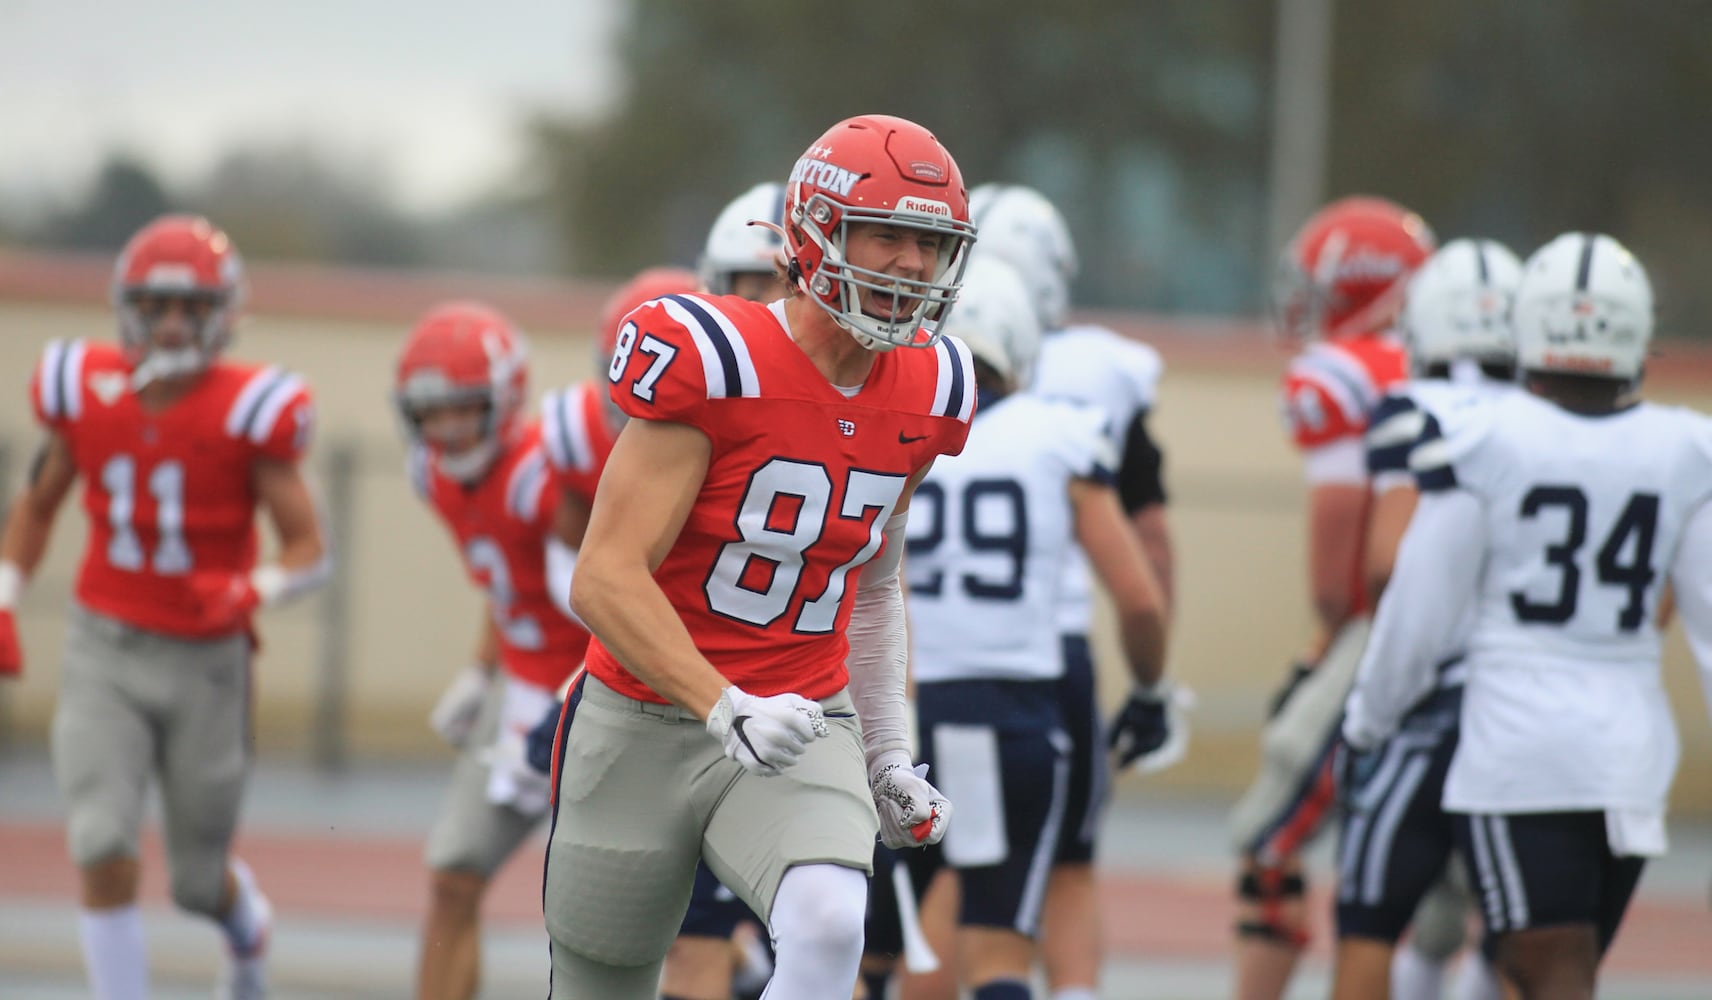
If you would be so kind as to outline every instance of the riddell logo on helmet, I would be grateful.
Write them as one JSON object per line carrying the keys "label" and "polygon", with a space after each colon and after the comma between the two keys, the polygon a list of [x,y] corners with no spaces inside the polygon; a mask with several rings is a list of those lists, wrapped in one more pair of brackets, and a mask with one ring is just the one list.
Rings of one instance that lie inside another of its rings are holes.
{"label": "riddell logo on helmet", "polygon": [[939,165],[925,161],[911,161],[908,168],[917,179],[938,182],[944,180],[944,171]]}
{"label": "riddell logo on helmet", "polygon": [[789,177],[789,183],[804,183],[815,186],[842,197],[849,195],[860,175],[833,164],[806,157],[798,160]]}
{"label": "riddell logo on helmet", "polygon": [[897,211],[906,211],[949,218],[952,214],[952,210],[948,204],[938,201],[919,198],[912,196],[907,196],[900,199],[897,205]]}

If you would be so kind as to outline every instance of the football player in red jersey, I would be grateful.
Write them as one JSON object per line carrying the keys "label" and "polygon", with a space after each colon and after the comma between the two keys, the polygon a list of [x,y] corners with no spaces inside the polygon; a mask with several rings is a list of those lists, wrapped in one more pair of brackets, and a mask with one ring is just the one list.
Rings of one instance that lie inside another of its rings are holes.
{"label": "football player in red jersey", "polygon": [[1351,197],[1326,205],[1300,228],[1282,254],[1274,317],[1288,341],[1302,348],[1284,373],[1282,406],[1291,436],[1303,456],[1308,487],[1309,584],[1319,631],[1273,704],[1265,738],[1261,773],[1232,813],[1233,839],[1241,855],[1236,991],[1239,1000],[1275,1000],[1283,994],[1308,936],[1299,850],[1323,825],[1334,797],[1329,755],[1340,709],[1362,647],[1368,611],[1363,570],[1363,549],[1369,492],[1363,438],[1370,413],[1389,387],[1408,375],[1404,348],[1392,332],[1408,279],[1434,250],[1434,235],[1419,216],[1381,198]]}
{"label": "football player in red jersey", "polygon": [[480,969],[480,904],[490,879],[544,817],[551,789],[545,777],[528,765],[524,739],[583,658],[590,637],[568,612],[568,591],[555,602],[548,585],[549,552],[564,545],[554,533],[559,508],[539,421],[521,417],[528,379],[525,338],[505,316],[478,302],[451,302],[432,309],[416,324],[396,366],[395,400],[410,441],[409,470],[414,489],[444,523],[457,543],[468,575],[487,597],[476,677],[460,677],[435,712],[436,729],[463,749],[426,850],[431,886],[416,992],[424,1000],[467,1000],[476,994]]}
{"label": "football player in red jersey", "polygon": [[975,403],[969,351],[937,330],[954,301],[972,231],[959,169],[932,134],[905,119],[865,115],[838,123],[804,152],[786,185],[786,251],[795,294],[768,306],[728,296],[671,295],[632,312],[620,329],[608,373],[613,401],[630,416],[605,468],[572,587],[572,603],[594,632],[580,709],[560,733],[555,823],[546,864],[545,905],[556,995],[652,1000],[661,964],[687,904],[698,858],[768,923],[778,959],[768,995],[776,1000],[849,995],[856,980],[874,835],[895,846],[938,842],[950,818],[950,804],[912,767],[904,715],[905,626],[898,570],[909,493],[936,455],[960,451]]}
{"label": "football player in red jersey", "polygon": [[[55,341],[47,347],[31,381],[31,401],[47,435],[21,499],[10,509],[0,548],[0,674],[17,674],[21,666],[12,611],[18,591],[42,559],[57,511],[79,475],[91,533],[76,584],[52,734],[55,772],[66,801],[69,849],[81,875],[81,940],[93,994],[99,998],[137,998],[147,993],[147,964],[137,906],[139,829],[148,784],[158,778],[173,900],[219,923],[230,949],[220,996],[263,997],[270,908],[246,865],[228,853],[250,760],[252,612],[313,588],[326,576],[327,559],[315,506],[298,466],[308,444],[313,414],[308,386],[288,371],[220,359],[245,296],[242,264],[227,235],[200,217],[166,215],[134,234],[118,258],[111,288],[121,342]],[[277,560],[257,566],[256,509],[265,512],[279,539]]]}

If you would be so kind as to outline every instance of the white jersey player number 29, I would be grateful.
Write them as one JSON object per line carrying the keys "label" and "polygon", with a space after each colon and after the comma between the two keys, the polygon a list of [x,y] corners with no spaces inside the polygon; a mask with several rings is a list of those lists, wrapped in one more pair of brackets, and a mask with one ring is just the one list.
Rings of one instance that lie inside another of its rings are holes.
{"label": "white jersey player number 29", "polygon": [[820,464],[774,457],[754,472],[739,506],[736,526],[741,537],[722,546],[704,587],[710,609],[723,616],[765,628],[786,613],[801,581],[807,551],[822,538],[829,515],[860,522],[874,510],[866,544],[849,560],[832,571],[824,592],[804,602],[792,630],[799,633],[820,634],[832,632],[850,571],[871,559],[880,549],[885,524],[897,504],[907,477],[850,469],[836,514],[832,515],[833,485],[827,469]]}

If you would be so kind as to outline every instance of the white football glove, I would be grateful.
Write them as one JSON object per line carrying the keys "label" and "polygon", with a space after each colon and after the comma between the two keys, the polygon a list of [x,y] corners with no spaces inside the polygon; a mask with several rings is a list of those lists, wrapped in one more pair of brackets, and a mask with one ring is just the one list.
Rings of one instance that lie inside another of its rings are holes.
{"label": "white football glove", "polygon": [[429,724],[449,745],[461,749],[466,745],[479,717],[490,676],[481,666],[471,665],[460,670],[439,698],[429,716]]}
{"label": "white football glove", "polygon": [[765,697],[753,696],[733,685],[725,688],[706,721],[707,731],[721,741],[726,755],[754,774],[765,776],[777,775],[793,764],[812,740],[829,735],[820,704],[791,693]]}
{"label": "white football glove", "polygon": [[541,773],[529,764],[527,757],[526,734],[513,729],[508,728],[501,731],[493,745],[480,755],[489,768],[486,796],[490,803],[511,808],[525,817],[541,816],[550,804],[552,787],[549,775]]}
{"label": "white football glove", "polygon": [[553,703],[553,692],[514,677],[505,678],[498,729],[493,743],[481,756],[489,768],[486,796],[490,803],[510,807],[526,817],[540,816],[551,802],[551,784],[549,776],[528,763],[527,742],[530,730]]}
{"label": "white football glove", "polygon": [[895,849],[926,846],[939,843],[944,836],[952,814],[951,802],[925,779],[929,768],[925,763],[911,767],[908,757],[899,750],[878,757],[870,771],[869,780],[880,823],[881,840],[886,847]]}

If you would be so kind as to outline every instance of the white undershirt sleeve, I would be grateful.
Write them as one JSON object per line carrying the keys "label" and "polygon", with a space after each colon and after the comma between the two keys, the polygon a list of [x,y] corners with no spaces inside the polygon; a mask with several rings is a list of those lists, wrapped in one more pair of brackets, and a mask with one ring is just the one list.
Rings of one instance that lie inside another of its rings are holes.
{"label": "white undershirt sleeve", "polygon": [[1359,748],[1369,748],[1391,735],[1407,710],[1434,687],[1436,666],[1449,654],[1463,618],[1474,599],[1484,560],[1482,507],[1478,498],[1463,490],[1423,493],[1401,542],[1393,573],[1380,601],[1353,688],[1347,700],[1343,732],[1347,741]]}
{"label": "white undershirt sleeve", "polygon": [[905,698],[907,673],[907,628],[899,568],[905,543],[906,512],[891,515],[883,529],[885,541],[881,554],[864,566],[859,576],[848,630],[850,691],[861,720],[866,760],[871,773],[880,758],[901,753],[907,766],[910,750]]}
{"label": "white undershirt sleeve", "polygon": [[1309,485],[1351,484],[1358,485],[1366,483],[1368,478],[1365,446],[1362,437],[1355,436],[1338,439],[1304,451],[1304,475]]}

